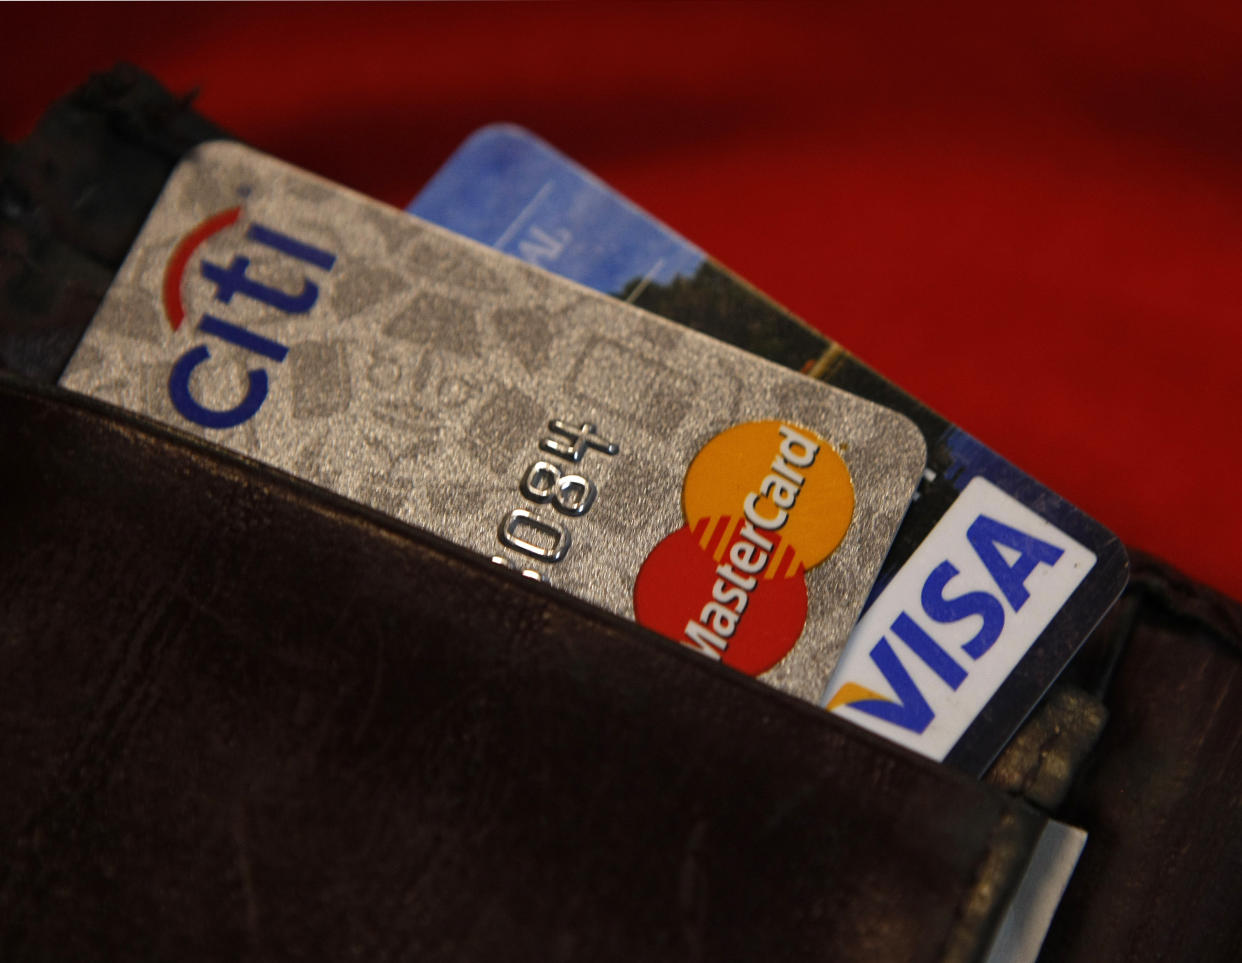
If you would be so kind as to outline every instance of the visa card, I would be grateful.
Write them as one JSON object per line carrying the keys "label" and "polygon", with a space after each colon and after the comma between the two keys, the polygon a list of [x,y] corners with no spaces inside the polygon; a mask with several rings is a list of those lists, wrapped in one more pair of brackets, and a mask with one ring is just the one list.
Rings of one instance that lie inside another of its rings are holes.
{"label": "visa card", "polygon": [[554,149],[518,127],[499,125],[481,129],[465,142],[409,207],[409,212],[843,389],[901,411],[919,426],[928,447],[928,467],[840,664],[819,699],[832,712],[916,751],[977,774],[984,770],[1121,592],[1129,574],[1124,548],[1111,532],[795,317]]}
{"label": "visa card", "polygon": [[196,148],[174,171],[61,378],[61,385],[156,419],[401,519],[622,616],[642,620],[713,658],[808,700],[816,699],[837,660],[926,463],[922,436],[906,417],[599,294],[237,144],[220,142]]}

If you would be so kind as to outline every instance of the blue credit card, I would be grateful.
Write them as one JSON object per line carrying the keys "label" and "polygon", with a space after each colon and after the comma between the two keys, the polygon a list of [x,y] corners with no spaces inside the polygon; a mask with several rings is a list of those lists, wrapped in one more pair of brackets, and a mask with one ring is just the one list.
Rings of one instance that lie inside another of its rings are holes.
{"label": "blue credit card", "polygon": [[1123,589],[1128,576],[1128,558],[1114,534],[811,328],[576,164],[520,127],[499,125],[482,128],[466,141],[407,209],[412,213],[549,270],[890,407],[911,418],[925,435],[929,465],[857,625],[820,701],[829,711],[922,754],[976,774],[984,771]]}

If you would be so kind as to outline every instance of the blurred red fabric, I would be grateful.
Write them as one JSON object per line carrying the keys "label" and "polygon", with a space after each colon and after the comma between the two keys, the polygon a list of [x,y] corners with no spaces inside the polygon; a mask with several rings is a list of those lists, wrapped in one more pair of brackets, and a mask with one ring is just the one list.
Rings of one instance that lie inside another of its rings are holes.
{"label": "blurred red fabric", "polygon": [[506,119],[529,127],[898,382],[1137,545],[1240,597],[1242,516],[1232,490],[1242,471],[1239,293],[1242,271],[1242,4],[927,4],[553,4],[4,6],[0,11],[0,137],[24,136],[50,101],[121,58],[148,69],[174,90],[200,89],[200,110],[259,148],[403,207],[462,138],[484,123]]}

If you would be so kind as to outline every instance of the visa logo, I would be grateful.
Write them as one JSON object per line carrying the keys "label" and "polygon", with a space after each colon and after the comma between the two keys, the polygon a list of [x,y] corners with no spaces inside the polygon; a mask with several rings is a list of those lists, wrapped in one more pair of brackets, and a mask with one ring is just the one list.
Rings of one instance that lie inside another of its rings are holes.
{"label": "visa logo", "polygon": [[[249,224],[243,236],[249,256],[235,253],[227,266],[202,257],[198,277],[214,288],[212,310],[225,313],[221,306],[234,305],[234,299],[260,307],[269,315],[307,315],[319,300],[319,285],[304,273],[308,266],[324,273],[333,269],[337,255],[257,222]],[[259,411],[269,391],[269,377],[265,366],[248,367],[245,390],[235,404],[211,405],[194,390],[196,369],[212,360],[211,347],[228,344],[250,357],[257,356],[278,364],[286,360],[288,346],[212,313],[204,312],[195,328],[208,339],[186,350],[175,362],[168,381],[169,396],[175,409],[187,420],[207,428],[226,429],[245,423]],[[188,266],[204,242],[234,226],[242,218],[243,208],[233,207],[206,218],[187,233],[175,247],[166,266],[162,288],[164,313],[174,333],[180,328],[186,314],[182,296]],[[292,289],[252,275],[252,256],[283,261],[276,269],[298,277]]]}
{"label": "visa logo", "polygon": [[860,620],[827,687],[826,707],[855,723],[938,761],[942,761],[1096,563],[1095,554],[985,479],[975,477]]}

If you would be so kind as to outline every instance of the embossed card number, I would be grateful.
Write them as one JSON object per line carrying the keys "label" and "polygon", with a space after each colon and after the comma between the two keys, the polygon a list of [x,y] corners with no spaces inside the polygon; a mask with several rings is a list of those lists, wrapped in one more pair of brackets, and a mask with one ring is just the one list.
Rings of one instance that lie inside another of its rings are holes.
{"label": "embossed card number", "polygon": [[[539,459],[529,467],[519,485],[520,494],[535,504],[550,505],[560,516],[577,517],[587,514],[594,502],[599,490],[593,481],[580,473],[566,473],[556,464]],[[497,533],[502,544],[540,562],[555,563],[566,557],[572,542],[570,531],[562,521],[539,519],[530,510],[518,508],[510,512],[501,522]],[[548,426],[554,435],[541,440],[538,448],[575,465],[582,461],[587,451],[593,449],[613,457],[619,452],[619,446],[600,437],[596,424],[585,422],[576,427],[560,419],[553,419]],[[543,580],[542,573],[526,567],[521,574],[536,580]],[[511,560],[496,554],[491,561],[507,567],[514,567]]]}

